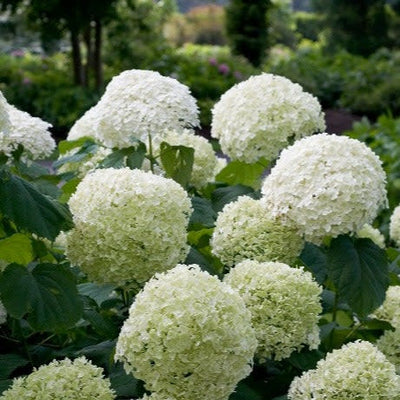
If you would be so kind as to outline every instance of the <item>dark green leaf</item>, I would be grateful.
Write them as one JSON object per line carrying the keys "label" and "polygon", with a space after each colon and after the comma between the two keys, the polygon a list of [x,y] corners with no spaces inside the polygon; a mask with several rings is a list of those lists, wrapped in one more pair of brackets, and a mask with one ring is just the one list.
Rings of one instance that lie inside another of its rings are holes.
{"label": "dark green leaf", "polygon": [[255,188],[258,188],[260,185],[260,181],[263,173],[266,167],[262,162],[258,162],[253,164],[249,164],[239,161],[230,161],[226,167],[222,169],[216,177],[216,181],[225,183],[229,185],[238,185],[238,184]]}
{"label": "dark green leaf", "polygon": [[96,301],[97,305],[99,306],[105,301],[111,298],[113,292],[115,287],[109,284],[98,284],[89,282],[87,283],[83,283],[78,285],[77,287],[80,294],[91,298]]}
{"label": "dark green leaf", "polygon": [[312,272],[316,280],[319,284],[323,284],[327,277],[327,257],[325,251],[316,245],[308,242],[307,241],[300,256],[301,260],[307,268],[309,270]]}
{"label": "dark green leaf", "polygon": [[75,278],[71,271],[64,267],[59,265],[47,264],[40,264],[34,267],[31,271],[24,267],[16,264],[11,264],[5,270],[0,278],[0,289],[2,301],[8,312],[13,317],[19,319],[27,314],[27,320],[33,328],[39,331],[61,331],[74,325],[82,315],[82,303],[75,284]]}
{"label": "dark green leaf", "polygon": [[118,397],[125,398],[141,398],[145,392],[143,382],[134,378],[132,374],[126,374],[121,363],[116,363],[110,373],[109,377],[111,384],[111,386],[115,391]]}
{"label": "dark green leaf", "polygon": [[385,294],[389,283],[388,270],[388,263],[385,252],[378,246],[369,239],[353,239],[348,236],[342,235],[332,240],[327,254],[328,258],[328,274],[337,289],[338,293],[340,299],[348,303],[355,312],[362,317],[366,316],[382,304],[385,298]]}
{"label": "dark green leaf", "polygon": [[304,350],[301,352],[293,352],[288,360],[292,365],[301,370],[304,371],[315,368],[318,361],[324,357],[323,353],[317,350]]}
{"label": "dark green leaf", "polygon": [[4,239],[0,240],[0,259],[5,261],[9,263],[15,263],[19,264],[26,265],[32,261],[34,257],[33,251],[32,244],[31,240],[25,234],[17,233],[13,235]]}
{"label": "dark green leaf", "polygon": [[165,142],[162,142],[160,146],[160,157],[162,165],[168,177],[173,179],[184,187],[186,187],[190,180],[193,166],[194,156],[194,149],[189,147],[181,146],[172,146]]}
{"label": "dark green leaf", "polygon": [[213,210],[211,201],[200,197],[193,197],[192,200],[193,213],[191,215],[189,223],[189,230],[194,230],[204,228],[204,227],[209,228],[213,227],[215,225],[215,221],[217,216],[215,211]]}
{"label": "dark green leaf", "polygon": [[85,159],[89,156],[95,154],[99,148],[100,147],[91,140],[85,140],[82,145],[82,146],[78,151],[73,153],[73,154],[61,158],[53,163],[53,168],[58,168],[67,163],[73,163],[80,162]]}
{"label": "dark green leaf", "polygon": [[212,205],[215,212],[221,211],[225,205],[231,202],[236,200],[239,196],[246,195],[253,198],[258,198],[259,195],[251,188],[247,186],[239,185],[231,186],[226,187],[218,188],[213,191],[211,195]]}
{"label": "dark green leaf", "polygon": [[6,379],[10,377],[11,373],[18,368],[27,365],[30,361],[17,354],[13,354],[9,353],[7,354],[0,354],[0,380]]}
{"label": "dark green leaf", "polygon": [[25,229],[42,237],[54,240],[61,230],[67,230],[71,228],[73,224],[71,215],[67,206],[59,203],[41,193],[30,183],[18,177],[3,169],[0,173],[0,212],[15,223],[20,228]]}
{"label": "dark green leaf", "polygon": [[93,138],[90,137],[90,136],[86,136],[73,141],[67,140],[61,141],[58,145],[58,149],[60,154],[64,154],[75,148],[87,147],[93,144],[94,144]]}
{"label": "dark green leaf", "polygon": [[261,394],[256,391],[251,387],[245,383],[244,382],[240,382],[237,387],[235,391],[229,398],[229,400],[263,400],[264,398]]}
{"label": "dark green leaf", "polygon": [[13,381],[12,379],[6,379],[4,380],[0,379],[0,394],[1,394],[6,390],[12,385]]}
{"label": "dark green leaf", "polygon": [[200,266],[202,270],[206,271],[213,275],[217,274],[218,272],[219,271],[215,271],[212,265],[203,254],[193,247],[191,247],[186,259],[185,261],[185,265],[196,264]]}

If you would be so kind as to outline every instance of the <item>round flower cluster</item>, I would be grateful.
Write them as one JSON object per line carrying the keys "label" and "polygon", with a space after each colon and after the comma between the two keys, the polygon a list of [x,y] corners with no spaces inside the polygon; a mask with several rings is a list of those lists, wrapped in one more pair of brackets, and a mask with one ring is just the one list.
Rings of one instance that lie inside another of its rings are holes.
{"label": "round flower cluster", "polygon": [[165,273],[155,275],[138,295],[130,309],[129,316],[122,328],[116,346],[116,360],[122,361],[127,372],[144,381],[148,390],[180,400],[200,400],[206,397],[215,400],[226,400],[234,390],[237,383],[251,372],[253,355],[257,345],[255,334],[251,324],[251,316],[242,299],[236,291],[213,276],[203,271],[196,265],[179,265]]}
{"label": "round flower cluster", "polygon": [[67,233],[67,256],[73,264],[78,265],[94,281],[111,283],[122,286],[143,285],[154,273],[167,270],[184,260],[189,250],[186,240],[188,219],[191,212],[191,203],[187,194],[179,184],[169,179],[138,170],[122,169],[99,169],[88,175],[80,182],[75,193],[70,197],[69,204],[75,225],[73,229]]}
{"label": "round flower cluster", "polygon": [[175,130],[180,132],[185,128],[199,126],[197,102],[191,95],[189,88],[172,78],[163,76],[154,71],[138,70],[128,70],[114,77],[108,85],[104,94],[98,103],[82,117],[83,121],[77,123],[77,125],[72,131],[68,138],[75,138],[88,126],[88,132],[93,132],[97,141],[110,148],[116,147],[121,148],[131,146],[137,138],[148,145],[149,134],[153,137],[166,130]]}
{"label": "round flower cluster", "polygon": [[247,260],[240,263],[225,276],[224,281],[240,293],[252,315],[252,321],[258,342],[256,356],[261,360],[272,358],[279,360],[289,357],[292,352],[300,349],[307,345],[312,349],[318,348],[320,341],[318,323],[321,310],[320,297],[322,290],[313,279],[311,274],[302,269],[294,268],[282,263],[274,262],[261,263],[256,261]]}
{"label": "round flower cluster", "polygon": [[390,235],[390,238],[395,242],[396,246],[400,247],[400,205],[394,209],[394,210],[391,216],[390,221],[390,227],[389,231]]}
{"label": "round flower cluster", "polygon": [[400,286],[389,286],[386,292],[386,296],[384,301],[382,305],[378,309],[374,311],[373,316],[378,319],[383,320],[389,322],[393,326],[400,329]]}
{"label": "round flower cluster", "polygon": [[380,337],[376,343],[377,348],[382,352],[391,363],[395,365],[396,370],[397,374],[400,374],[400,328],[397,328],[393,331],[387,331]]}
{"label": "round flower cluster", "polygon": [[193,131],[185,129],[183,132],[167,131],[159,136],[156,141],[158,145],[162,142],[166,142],[170,145],[175,146],[182,146],[194,148],[194,159],[192,173],[190,181],[190,184],[199,189],[203,187],[209,182],[213,181],[215,176],[215,170],[217,166],[217,158],[209,141],[203,137],[195,135]]}
{"label": "round flower cluster", "polygon": [[383,249],[385,248],[385,239],[382,233],[376,228],[375,228],[369,224],[365,224],[361,229],[356,232],[358,238],[368,238],[372,240],[375,244]]}
{"label": "round flower cluster", "polygon": [[283,151],[276,164],[264,181],[262,189],[263,196],[262,200],[273,216],[281,217],[285,224],[297,226],[304,236],[306,240],[318,244],[327,236],[335,237],[341,234],[358,231],[365,224],[373,221],[381,209],[387,206],[387,201],[385,185],[386,177],[379,158],[364,144],[357,140],[343,136],[329,135],[325,133],[302,139]]}
{"label": "round flower cluster", "polygon": [[287,146],[292,139],[296,139],[325,130],[324,115],[317,99],[310,94],[303,91],[302,87],[281,76],[263,73],[257,76],[252,76],[248,80],[238,83],[221,96],[220,100],[214,107],[212,111],[213,116],[212,121],[211,135],[219,140],[223,152],[232,159],[252,163],[261,158],[265,158],[270,161],[276,158],[281,150]]}
{"label": "round flower cluster", "polygon": [[8,110],[7,112],[8,105],[7,101],[1,91],[0,92],[0,140],[2,140],[3,136],[4,135],[8,134],[9,130],[10,132],[11,124],[9,119]]}
{"label": "round flower cluster", "polygon": [[102,115],[98,112],[98,107],[95,105],[85,112],[74,124],[71,128],[66,139],[70,141],[77,140],[83,137],[90,137],[94,139],[96,138],[96,128],[99,121]]}
{"label": "round flower cluster", "polygon": [[272,217],[259,201],[246,196],[241,196],[237,200],[226,205],[218,215],[214,232],[211,241],[212,253],[218,257],[225,265],[232,266],[241,261],[246,259],[250,259],[260,261],[280,261],[289,264],[295,260],[302,250],[304,242],[300,235],[295,229],[283,226],[278,219]]}
{"label": "round flower cluster", "polygon": [[288,398],[292,400],[306,400],[317,399],[332,400],[337,399],[356,400],[360,399],[369,400],[400,399],[400,376],[396,375],[395,368],[373,344],[365,341],[358,341],[346,345],[328,354],[325,359],[318,362],[316,369],[305,372],[302,376],[294,379],[289,389]]}
{"label": "round flower cluster", "polygon": [[95,366],[83,356],[72,361],[67,358],[61,361],[53,361],[49,364],[40,367],[29,375],[25,377],[15,379],[11,387],[2,394],[0,400],[42,400],[46,399],[59,400],[111,400],[115,398],[113,390],[111,389],[109,380],[103,377],[103,370]]}

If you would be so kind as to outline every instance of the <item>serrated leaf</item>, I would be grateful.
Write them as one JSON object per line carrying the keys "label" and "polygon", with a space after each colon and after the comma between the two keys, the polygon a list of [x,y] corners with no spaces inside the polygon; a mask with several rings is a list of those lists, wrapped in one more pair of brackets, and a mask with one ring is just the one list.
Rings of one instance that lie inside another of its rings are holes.
{"label": "serrated leaf", "polygon": [[190,218],[189,225],[189,230],[193,230],[200,229],[205,227],[210,228],[214,226],[217,215],[213,208],[212,209],[212,204],[210,200],[199,197],[192,197],[192,203],[193,211]]}
{"label": "serrated leaf", "polygon": [[25,234],[17,233],[13,235],[4,239],[0,240],[0,259],[8,262],[9,263],[15,263],[19,264],[26,265],[32,261],[34,257],[32,243],[30,239]]}
{"label": "serrated leaf", "polygon": [[10,377],[11,373],[18,368],[26,365],[30,362],[27,359],[17,354],[13,354],[10,353],[6,354],[0,354],[0,380],[6,379]]}
{"label": "serrated leaf", "polygon": [[369,239],[353,239],[348,236],[342,235],[332,240],[327,253],[328,265],[328,274],[338,291],[339,298],[347,303],[359,316],[364,317],[373,311],[382,304],[385,298],[386,290],[389,284],[388,265],[385,251],[378,246]]}
{"label": "serrated leaf", "polygon": [[25,229],[42,237],[54,240],[61,230],[68,230],[73,226],[71,214],[67,206],[59,203],[51,198],[44,195],[37,190],[35,186],[19,177],[12,174],[8,171],[3,169],[0,173],[0,213],[14,222],[20,228]]}
{"label": "serrated leaf", "polygon": [[193,166],[194,158],[194,149],[189,147],[181,146],[172,146],[165,142],[162,142],[160,146],[160,158],[162,166],[166,173],[167,177],[171,178],[180,184],[184,187],[186,187],[190,180]]}
{"label": "serrated leaf", "polygon": [[221,211],[225,205],[231,202],[236,200],[239,196],[246,195],[253,198],[258,198],[258,194],[251,188],[247,186],[239,185],[231,186],[226,187],[218,188],[213,191],[211,195],[212,205],[215,212]]}
{"label": "serrated leaf", "polygon": [[231,161],[220,171],[216,177],[215,181],[225,183],[229,185],[238,185],[238,184],[251,187],[257,189],[260,187],[260,183],[262,175],[266,167],[260,162],[250,164],[239,161]]}
{"label": "serrated leaf", "polygon": [[74,325],[82,315],[83,309],[82,302],[80,298],[76,287],[74,275],[66,268],[60,265],[48,264],[38,264],[31,271],[24,267],[16,264],[11,264],[4,271],[0,278],[0,287],[1,299],[9,314],[13,317],[19,319],[26,316],[27,320],[33,328],[39,331],[61,331]]}
{"label": "serrated leaf", "polygon": [[307,241],[300,256],[300,259],[304,264],[307,269],[312,272],[316,280],[319,284],[323,284],[327,277],[327,257],[325,251],[318,246]]}

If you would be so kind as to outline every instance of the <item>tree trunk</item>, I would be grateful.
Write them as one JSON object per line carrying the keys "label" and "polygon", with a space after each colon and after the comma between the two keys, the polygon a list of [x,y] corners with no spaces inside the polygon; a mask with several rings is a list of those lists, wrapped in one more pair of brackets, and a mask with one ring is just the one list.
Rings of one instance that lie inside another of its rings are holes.
{"label": "tree trunk", "polygon": [[102,39],[102,26],[100,20],[95,20],[95,38],[94,57],[94,61],[93,66],[94,64],[95,87],[99,92],[103,87],[103,75],[101,55]]}
{"label": "tree trunk", "polygon": [[93,67],[94,62],[93,57],[94,59],[92,40],[92,28],[90,24],[90,22],[84,32],[84,41],[86,49],[86,63],[84,67],[84,86],[89,86],[90,74]]}
{"label": "tree trunk", "polygon": [[73,69],[73,73],[74,83],[79,86],[84,86],[84,75],[83,70],[81,53],[78,33],[72,30],[71,29],[70,35],[72,50]]}

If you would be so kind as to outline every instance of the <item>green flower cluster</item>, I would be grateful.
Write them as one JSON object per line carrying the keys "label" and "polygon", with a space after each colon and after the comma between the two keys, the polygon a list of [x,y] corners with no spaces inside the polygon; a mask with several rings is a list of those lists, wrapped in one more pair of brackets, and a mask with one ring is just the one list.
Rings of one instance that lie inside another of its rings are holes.
{"label": "green flower cluster", "polygon": [[122,328],[117,342],[115,359],[124,362],[125,371],[144,381],[148,390],[155,392],[154,396],[167,396],[179,400],[202,400],[206,397],[215,400],[226,400],[234,390],[237,383],[251,372],[253,356],[257,345],[255,334],[251,324],[251,316],[239,294],[229,286],[202,270],[196,265],[179,265],[165,273],[155,275],[138,295],[130,309],[129,316]]}
{"label": "green flower cluster", "polygon": [[112,283],[119,286],[132,286],[141,285],[157,272],[166,271],[185,259],[189,249],[186,241],[188,220],[191,212],[191,203],[187,194],[181,186],[172,180],[146,172],[125,168],[123,169],[99,169],[88,175],[81,181],[69,202],[75,226],[67,235],[67,244],[66,255],[73,264],[81,267],[91,280],[102,283]]}
{"label": "green flower cluster", "polygon": [[396,375],[395,367],[386,358],[373,344],[365,341],[358,341],[345,345],[339,349],[333,351],[317,363],[316,369],[307,371],[300,377],[295,378],[290,387],[288,395],[289,400],[310,400],[314,399],[335,400],[339,399],[354,400],[396,400],[400,399],[400,376]]}
{"label": "green flower cluster", "polygon": [[312,349],[316,349],[320,343],[318,323],[321,311],[320,296],[323,290],[313,279],[311,274],[300,268],[293,268],[285,264],[276,262],[268,262],[262,263],[255,261],[247,260],[240,263],[225,276],[224,281],[239,292],[252,316],[252,321],[258,342],[256,356],[261,360],[272,358],[279,360],[289,357],[292,352],[300,349],[307,345]]}
{"label": "green flower cluster", "polygon": [[52,361],[49,365],[44,365],[33,371],[30,375],[15,379],[11,387],[2,394],[0,400],[98,400],[113,400],[115,397],[113,390],[111,389],[109,380],[103,377],[103,370],[95,366],[83,356],[72,361],[68,358],[61,361]]}
{"label": "green flower cluster", "polygon": [[263,205],[260,201],[251,198],[247,196],[240,196],[237,201],[227,204],[218,215],[214,232],[211,241],[212,253],[218,257],[225,265],[232,266],[243,260],[248,259],[260,261],[278,261],[290,264],[298,257],[301,252],[304,245],[304,241],[296,229],[285,226],[281,224],[278,218],[274,218]]}

